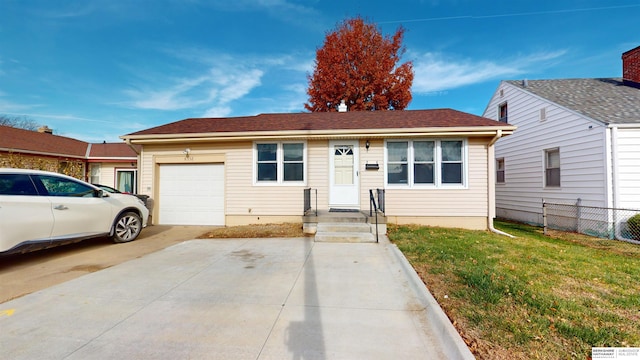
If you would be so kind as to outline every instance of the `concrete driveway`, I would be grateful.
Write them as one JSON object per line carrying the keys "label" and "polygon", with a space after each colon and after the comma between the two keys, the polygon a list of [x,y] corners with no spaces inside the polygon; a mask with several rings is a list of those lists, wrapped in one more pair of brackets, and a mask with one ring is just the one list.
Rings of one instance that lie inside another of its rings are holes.
{"label": "concrete driveway", "polygon": [[14,359],[356,359],[435,359],[468,358],[473,357],[437,305],[407,267],[392,244],[315,243],[311,238],[280,239],[190,240],[127,262],[0,304],[0,347],[3,357]]}

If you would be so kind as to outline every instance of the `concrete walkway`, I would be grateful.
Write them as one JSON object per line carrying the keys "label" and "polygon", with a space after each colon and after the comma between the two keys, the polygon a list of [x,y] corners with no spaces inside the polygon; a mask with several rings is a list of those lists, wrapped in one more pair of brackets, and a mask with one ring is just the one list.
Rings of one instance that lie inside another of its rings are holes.
{"label": "concrete walkway", "polygon": [[434,359],[473,358],[451,325],[417,281],[392,244],[314,243],[311,238],[281,239],[190,240],[160,251],[5,303],[0,305],[0,347],[3,358],[12,359],[370,359]]}

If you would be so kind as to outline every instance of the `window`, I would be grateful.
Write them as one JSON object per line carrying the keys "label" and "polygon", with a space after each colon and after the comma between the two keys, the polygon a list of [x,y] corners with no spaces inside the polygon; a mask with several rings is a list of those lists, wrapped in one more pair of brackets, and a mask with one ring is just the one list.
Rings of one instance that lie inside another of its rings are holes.
{"label": "window", "polygon": [[508,123],[508,109],[507,104],[506,102],[499,105],[499,121],[501,122]]}
{"label": "window", "polygon": [[94,189],[86,185],[69,179],[43,175],[39,175],[38,177],[46,189],[49,196],[78,197],[94,197]]}
{"label": "window", "polygon": [[101,166],[98,164],[92,164],[90,168],[90,183],[95,184],[99,184],[101,183],[100,178],[100,172]]}
{"label": "window", "polygon": [[255,146],[255,175],[256,183],[261,183],[265,184],[272,183],[304,183],[305,161],[306,156],[304,143],[287,143],[275,142],[273,143],[257,143]]}
{"label": "window", "polygon": [[387,141],[386,146],[386,177],[388,185],[405,185],[410,187],[419,186],[433,186],[464,185],[465,173],[464,165],[465,153],[465,147],[463,140],[413,140],[411,141]]}
{"label": "window", "polygon": [[546,109],[545,107],[541,107],[539,111],[539,117],[540,121],[545,121],[546,119]]}
{"label": "window", "polygon": [[2,174],[0,177],[0,195],[14,195],[33,196],[38,195],[35,187],[33,183],[28,175],[18,174]]}
{"label": "window", "polygon": [[560,156],[559,149],[551,149],[549,150],[545,150],[545,186],[550,187],[560,187]]}
{"label": "window", "polygon": [[116,169],[116,187],[120,192],[135,194],[137,189],[136,178],[137,170],[126,170]]}
{"label": "window", "polygon": [[441,141],[442,157],[442,183],[451,184],[462,184],[462,141]]}
{"label": "window", "polygon": [[499,158],[501,159],[496,159],[496,182],[499,183],[505,183],[505,162],[504,158]]}
{"label": "window", "polygon": [[387,164],[388,174],[387,178],[389,184],[408,184],[408,142],[389,142],[387,145]]}

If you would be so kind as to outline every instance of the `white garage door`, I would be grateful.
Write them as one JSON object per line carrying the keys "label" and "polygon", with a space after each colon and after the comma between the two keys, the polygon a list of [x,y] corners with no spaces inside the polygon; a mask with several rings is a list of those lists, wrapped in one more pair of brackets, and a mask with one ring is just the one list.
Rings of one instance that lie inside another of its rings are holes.
{"label": "white garage door", "polygon": [[165,164],[160,166],[159,183],[159,224],[184,225],[225,225],[224,210],[224,165],[218,164],[193,164],[183,165]]}

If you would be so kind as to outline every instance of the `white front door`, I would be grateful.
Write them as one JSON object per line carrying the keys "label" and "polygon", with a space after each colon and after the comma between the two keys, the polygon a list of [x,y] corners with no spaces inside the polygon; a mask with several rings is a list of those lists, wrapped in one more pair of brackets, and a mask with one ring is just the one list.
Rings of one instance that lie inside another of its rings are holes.
{"label": "white front door", "polygon": [[358,140],[348,140],[336,141],[338,140],[329,142],[330,176],[329,205],[335,208],[342,208],[359,209],[359,181]]}

